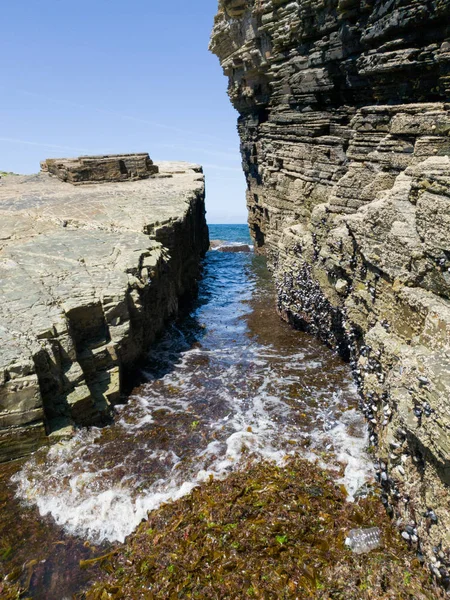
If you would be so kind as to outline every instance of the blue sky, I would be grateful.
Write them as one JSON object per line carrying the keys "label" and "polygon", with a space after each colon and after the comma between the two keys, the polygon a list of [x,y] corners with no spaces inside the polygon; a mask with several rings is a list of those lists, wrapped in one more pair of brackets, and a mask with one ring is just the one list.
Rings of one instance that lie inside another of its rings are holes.
{"label": "blue sky", "polygon": [[151,0],[76,0],[23,0],[1,4],[2,33],[0,39],[0,170],[28,173],[39,171],[39,161],[47,157],[76,156],[82,154],[147,151],[154,160],[184,160],[203,164],[206,176],[208,220],[212,223],[246,222],[245,181],[241,170],[236,122],[237,116],[226,95],[227,82],[216,57],[208,53],[208,42],[217,6],[216,0],[173,0],[166,2]]}

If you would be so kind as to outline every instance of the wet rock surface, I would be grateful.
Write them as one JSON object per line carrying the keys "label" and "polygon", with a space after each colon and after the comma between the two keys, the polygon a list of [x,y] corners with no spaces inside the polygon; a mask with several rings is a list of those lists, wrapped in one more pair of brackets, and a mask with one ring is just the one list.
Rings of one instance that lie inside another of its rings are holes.
{"label": "wet rock surface", "polygon": [[351,361],[362,397],[362,407],[371,428],[371,441],[378,459],[378,475],[387,512],[395,517],[408,542],[439,582],[449,585],[450,516],[450,412],[450,107],[448,101],[450,80],[449,2],[366,2],[341,1],[244,0],[239,2],[220,1],[211,43],[229,79],[229,97],[240,114],[239,125],[243,162],[248,184],[249,222],[257,251],[265,252],[271,261],[277,283],[279,313],[296,326],[314,332]]}
{"label": "wet rock surface", "polygon": [[234,253],[239,252],[243,252],[248,253],[252,251],[252,249],[249,245],[245,244],[240,244],[238,245],[224,245],[220,247],[217,248],[217,251],[222,252],[230,252]]}
{"label": "wet rock surface", "polygon": [[200,166],[184,163],[161,163],[159,167],[162,178],[75,187],[47,174],[3,178],[0,187],[0,461],[26,455],[43,443],[72,435],[74,425],[98,424],[108,418],[110,406],[119,400],[126,377],[168,319],[177,314],[180,298],[195,289],[199,271],[199,261],[209,245],[204,206],[204,181]]}

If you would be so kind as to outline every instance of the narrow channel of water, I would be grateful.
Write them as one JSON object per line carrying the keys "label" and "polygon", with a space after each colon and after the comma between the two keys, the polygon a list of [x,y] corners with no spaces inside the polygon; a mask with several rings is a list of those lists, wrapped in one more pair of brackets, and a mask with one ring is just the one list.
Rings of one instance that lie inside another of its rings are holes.
{"label": "narrow channel of water", "polygon": [[[70,595],[86,581],[78,570],[78,560],[94,555],[92,545],[99,545],[98,553],[125,539],[151,510],[167,500],[178,498],[209,477],[223,477],[250,456],[282,462],[287,454],[299,452],[336,470],[336,479],[345,484],[351,497],[370,475],[370,465],[364,453],[366,428],[357,410],[357,397],[348,366],[311,336],[293,330],[275,314],[274,292],[264,259],[249,252],[223,252],[218,249],[208,252],[196,307],[188,317],[171,326],[149,356],[145,384],[134,391],[127,405],[119,407],[114,425],[105,428],[80,431],[73,439],[35,454],[11,477],[12,465],[0,469],[2,522],[0,529],[0,568],[5,573],[15,561],[37,560],[30,568],[30,591],[34,598],[59,599]],[[211,226],[211,239],[251,244],[246,225],[232,226]],[[22,536],[17,549],[10,543],[12,527]]]}

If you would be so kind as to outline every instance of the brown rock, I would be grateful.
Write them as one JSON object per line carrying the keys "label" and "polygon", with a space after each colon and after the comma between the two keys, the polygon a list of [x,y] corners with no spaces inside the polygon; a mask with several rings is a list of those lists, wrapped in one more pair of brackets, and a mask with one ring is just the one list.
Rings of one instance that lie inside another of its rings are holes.
{"label": "brown rock", "polygon": [[141,179],[145,179],[158,173],[158,168],[149,157],[147,153],[135,154],[94,156],[84,156],[72,159],[48,159],[41,163],[41,171],[49,173],[57,177],[62,181],[77,185],[91,183],[112,182]]}

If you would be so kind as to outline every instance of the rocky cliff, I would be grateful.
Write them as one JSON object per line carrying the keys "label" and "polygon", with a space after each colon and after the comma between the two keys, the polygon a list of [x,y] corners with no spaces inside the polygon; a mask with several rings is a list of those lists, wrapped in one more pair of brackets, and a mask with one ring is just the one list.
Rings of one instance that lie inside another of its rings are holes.
{"label": "rocky cliff", "polygon": [[369,422],[384,504],[422,560],[424,555],[435,578],[449,584],[450,548],[450,103],[450,2],[446,0],[221,0],[210,45],[229,79],[229,97],[240,114],[239,122],[243,167],[247,177],[249,222],[256,246],[269,256],[277,283],[279,313],[295,325],[314,332],[351,361],[361,394],[361,406]]}
{"label": "rocky cliff", "polygon": [[[0,183],[0,462],[24,455],[50,440],[70,435],[74,426],[103,423],[110,413],[110,406],[118,401],[127,377],[167,320],[177,314],[180,299],[195,288],[199,273],[200,259],[209,246],[204,203],[204,179],[200,167],[184,163],[160,163],[159,170],[140,155],[134,159],[126,157],[127,174],[106,156],[98,163],[90,156],[88,166],[82,161],[70,161],[71,178],[80,179],[86,184],[76,187],[44,172],[33,176],[4,178]],[[66,163],[58,161],[58,176],[65,170]],[[149,171],[150,179],[141,179],[144,170]],[[99,184],[88,182],[89,178],[108,182]]]}

